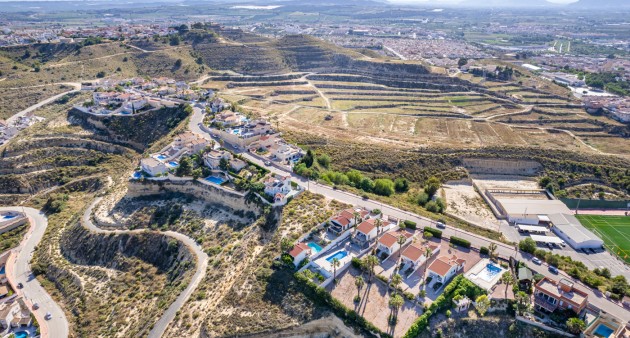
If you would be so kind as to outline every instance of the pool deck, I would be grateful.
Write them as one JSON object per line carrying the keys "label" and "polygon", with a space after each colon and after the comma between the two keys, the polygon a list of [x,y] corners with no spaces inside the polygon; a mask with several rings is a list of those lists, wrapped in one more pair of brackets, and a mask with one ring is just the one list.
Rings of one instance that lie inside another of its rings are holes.
{"label": "pool deck", "polygon": [[[501,277],[507,270],[492,262],[487,258],[485,258],[480,261],[467,272],[465,273],[465,277],[474,283],[478,286],[485,289],[489,291],[495,286]],[[477,276],[485,270],[487,265],[491,263],[501,270],[489,281]]]}

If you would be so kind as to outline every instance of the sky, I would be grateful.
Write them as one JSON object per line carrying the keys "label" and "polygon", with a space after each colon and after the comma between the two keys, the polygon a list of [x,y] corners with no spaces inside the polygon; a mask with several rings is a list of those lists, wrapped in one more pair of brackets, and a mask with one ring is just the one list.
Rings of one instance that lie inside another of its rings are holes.
{"label": "sky", "polygon": [[[389,2],[396,3],[401,3],[412,4],[416,3],[418,4],[425,3],[440,4],[438,3],[451,4],[460,2],[463,0],[389,0]],[[565,4],[575,2],[578,0],[546,0],[552,3]],[[486,1],[484,0],[476,0],[477,3],[482,4]],[[521,0],[526,4],[527,0]]]}

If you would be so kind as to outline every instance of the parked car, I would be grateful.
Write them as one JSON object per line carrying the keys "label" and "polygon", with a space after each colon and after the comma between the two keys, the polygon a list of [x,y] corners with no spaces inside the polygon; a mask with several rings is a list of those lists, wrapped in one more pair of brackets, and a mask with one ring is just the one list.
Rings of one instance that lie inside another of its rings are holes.
{"label": "parked car", "polygon": [[551,273],[556,274],[560,273],[559,272],[557,268],[553,266],[550,265],[548,269]]}
{"label": "parked car", "polygon": [[33,308],[35,310],[37,310],[39,307],[38,303],[33,303],[32,309]]}
{"label": "parked car", "polygon": [[563,241],[559,244],[563,247],[566,247],[566,242]]}
{"label": "parked car", "polygon": [[438,228],[446,228],[446,225],[442,222],[437,222],[436,225]]}
{"label": "parked car", "polygon": [[532,262],[538,265],[541,265],[542,263],[542,262],[539,258],[535,257],[532,260]]}
{"label": "parked car", "polygon": [[269,161],[264,161],[264,165],[266,166],[270,166],[271,164],[271,162]]}
{"label": "parked car", "polygon": [[23,285],[21,282],[17,284],[17,287],[21,289],[22,287],[23,289]]}
{"label": "parked car", "polygon": [[553,247],[555,246],[551,243],[547,243],[547,246],[551,249],[555,248]]}
{"label": "parked car", "polygon": [[52,318],[52,314],[49,312],[47,312],[44,318],[47,320],[50,320]]}

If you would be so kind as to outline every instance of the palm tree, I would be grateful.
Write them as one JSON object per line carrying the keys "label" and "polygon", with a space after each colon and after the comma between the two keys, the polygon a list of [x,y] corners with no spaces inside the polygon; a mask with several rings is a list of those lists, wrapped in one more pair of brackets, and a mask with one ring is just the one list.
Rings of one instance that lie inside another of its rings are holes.
{"label": "palm tree", "polygon": [[374,268],[379,262],[377,257],[373,255],[370,255],[365,258],[365,265],[368,269],[369,273],[369,282],[373,281],[372,280],[372,276],[374,275]]}
{"label": "palm tree", "polygon": [[404,304],[404,300],[399,294],[395,294],[390,298],[389,302],[389,306],[394,310],[394,321],[393,319],[394,324],[395,326],[395,324],[400,307]]}
{"label": "palm tree", "polygon": [[380,218],[376,218],[375,221],[375,225],[377,229],[377,234],[380,234],[380,230],[383,224],[382,225],[382,220]]}
{"label": "palm tree", "polygon": [[527,309],[531,301],[530,295],[522,291],[518,291],[515,296],[517,311],[519,315],[523,315],[523,310]]}
{"label": "palm tree", "polygon": [[489,248],[489,254],[490,258],[494,258],[496,249],[497,249],[497,245],[494,243],[490,243]]}
{"label": "palm tree", "polygon": [[508,271],[501,276],[501,281],[506,284],[505,293],[505,297],[507,300],[507,295],[508,289],[510,285],[514,284],[515,281],[513,276],[511,272],[509,271]]}
{"label": "palm tree", "polygon": [[356,277],[355,278],[355,285],[357,288],[357,300],[360,300],[360,290],[362,289],[365,284],[365,282],[362,276],[358,276]]}
{"label": "palm tree", "polygon": [[357,225],[358,227],[360,215],[359,213],[355,211],[353,214],[354,220],[354,226],[356,230]]}
{"label": "palm tree", "polygon": [[333,267],[334,271],[333,280],[336,281],[336,268],[340,266],[340,262],[338,258],[333,258],[331,264]]}
{"label": "palm tree", "polygon": [[578,318],[571,318],[567,320],[566,324],[568,329],[571,333],[578,334],[582,332],[586,327],[585,323],[581,320]]}
{"label": "palm tree", "polygon": [[425,247],[425,251],[424,253],[425,259],[426,257],[424,264],[425,262],[424,273],[423,271],[422,277],[423,283],[424,281],[424,276],[428,267],[428,261],[429,259],[432,255],[432,251],[429,247]]}
{"label": "palm tree", "polygon": [[392,276],[390,283],[393,289],[394,289],[394,294],[397,289],[397,288],[402,282],[402,276],[399,274],[397,273]]}
{"label": "palm tree", "polygon": [[400,263],[402,252],[402,245],[406,242],[407,238],[403,235],[401,234],[398,238],[397,242],[399,245],[399,254],[398,260]]}

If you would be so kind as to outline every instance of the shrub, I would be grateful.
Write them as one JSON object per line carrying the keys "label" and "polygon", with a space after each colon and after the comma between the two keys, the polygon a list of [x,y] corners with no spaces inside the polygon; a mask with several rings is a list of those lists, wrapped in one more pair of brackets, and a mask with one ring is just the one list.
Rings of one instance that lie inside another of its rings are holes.
{"label": "shrub", "polygon": [[406,291],[405,293],[404,291],[404,295],[406,299],[411,300],[411,301],[415,299],[415,297],[413,293]]}
{"label": "shrub", "polygon": [[404,224],[406,228],[414,229],[415,230],[417,226],[417,223],[409,220],[406,220],[402,223]]}
{"label": "shrub", "polygon": [[465,248],[470,248],[471,244],[470,242],[464,239],[454,236],[453,235],[450,239],[450,242],[455,245],[458,245]]}
{"label": "shrub", "polygon": [[487,255],[489,254],[489,249],[487,247],[483,246],[479,249],[480,254]]}
{"label": "shrub", "polygon": [[363,262],[362,260],[356,257],[353,257],[351,261],[352,266],[358,269],[363,270],[364,267]]}
{"label": "shrub", "polygon": [[532,239],[529,237],[519,242],[519,249],[522,251],[532,254],[535,252],[536,248],[536,242]]}
{"label": "shrub", "polygon": [[409,182],[404,178],[397,178],[394,182],[396,192],[401,193],[408,191],[409,187]]}
{"label": "shrub", "polygon": [[379,195],[384,196],[391,196],[394,192],[394,182],[393,182],[389,179],[384,178],[382,179],[377,179],[374,181],[374,185],[373,192]]}
{"label": "shrub", "polygon": [[425,227],[424,230],[426,232],[430,233],[436,238],[442,238],[442,232],[441,230],[429,227]]}

